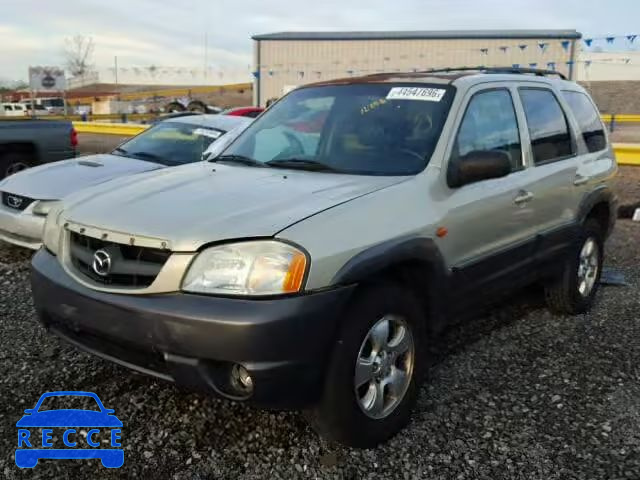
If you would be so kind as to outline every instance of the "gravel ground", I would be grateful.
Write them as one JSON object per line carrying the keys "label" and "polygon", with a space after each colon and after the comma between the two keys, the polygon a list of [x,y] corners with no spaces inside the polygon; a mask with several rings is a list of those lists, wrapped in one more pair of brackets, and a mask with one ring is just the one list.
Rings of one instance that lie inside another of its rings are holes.
{"label": "gravel ground", "polygon": [[615,180],[615,185],[620,201],[620,206],[629,206],[631,205],[640,207],[640,168],[633,166],[619,166],[619,173]]}
{"label": "gravel ground", "polygon": [[[330,444],[315,436],[298,414],[267,412],[221,400],[148,378],[75,350],[45,333],[35,320],[28,280],[28,252],[0,244],[0,478],[101,478],[105,477],[199,479],[286,479],[293,478],[380,479],[640,479],[640,326],[637,313],[640,309],[640,269],[638,251],[640,224],[625,220],[620,222],[607,247],[607,264],[623,272],[630,286],[602,288],[595,308],[590,314],[576,317],[553,316],[544,309],[538,291],[525,292],[445,334],[434,349],[435,359],[410,426],[387,444],[373,450],[357,451]],[[106,470],[96,461],[40,461],[35,470],[19,470],[12,459],[17,436],[15,424],[24,409],[32,407],[43,392],[54,390],[84,390],[96,392],[108,408],[113,408],[124,424],[125,465],[119,470]],[[634,187],[634,180],[622,183],[623,195],[635,196],[626,190]]]}

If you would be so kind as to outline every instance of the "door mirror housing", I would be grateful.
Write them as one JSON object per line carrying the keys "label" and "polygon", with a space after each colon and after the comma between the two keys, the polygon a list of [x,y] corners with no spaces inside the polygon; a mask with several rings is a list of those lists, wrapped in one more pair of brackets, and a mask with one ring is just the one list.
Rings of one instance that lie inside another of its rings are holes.
{"label": "door mirror housing", "polygon": [[467,184],[474,183],[480,181],[507,176],[512,170],[511,161],[509,157],[505,152],[492,150],[490,151],[472,151],[461,157],[450,162],[447,174],[447,183],[452,188],[457,188]]}

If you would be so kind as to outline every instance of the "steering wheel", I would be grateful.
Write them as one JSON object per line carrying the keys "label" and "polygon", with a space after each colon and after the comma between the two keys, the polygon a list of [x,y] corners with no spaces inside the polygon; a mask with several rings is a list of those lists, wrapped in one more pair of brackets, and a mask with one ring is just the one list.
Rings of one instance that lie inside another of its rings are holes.
{"label": "steering wheel", "polygon": [[282,132],[287,139],[291,144],[289,149],[293,155],[300,154],[304,154],[305,152],[304,147],[302,143],[295,135],[290,132]]}
{"label": "steering wheel", "polygon": [[420,160],[420,161],[424,161],[424,155],[422,155],[410,149],[406,148],[402,148],[398,150],[406,154],[414,157]]}

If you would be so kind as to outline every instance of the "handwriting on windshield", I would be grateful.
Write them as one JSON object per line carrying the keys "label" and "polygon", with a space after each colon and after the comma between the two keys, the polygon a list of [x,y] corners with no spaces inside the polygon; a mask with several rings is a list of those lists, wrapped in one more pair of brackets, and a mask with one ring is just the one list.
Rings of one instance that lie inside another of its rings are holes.
{"label": "handwriting on windshield", "polygon": [[381,98],[373,101],[367,105],[362,107],[360,111],[361,115],[364,115],[369,112],[374,110],[388,102],[385,98]]}

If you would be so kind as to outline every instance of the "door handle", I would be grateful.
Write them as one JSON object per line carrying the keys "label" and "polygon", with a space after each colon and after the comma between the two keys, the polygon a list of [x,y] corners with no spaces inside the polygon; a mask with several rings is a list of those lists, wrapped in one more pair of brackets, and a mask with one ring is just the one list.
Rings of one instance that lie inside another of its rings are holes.
{"label": "door handle", "polygon": [[575,187],[576,186],[579,186],[587,184],[589,181],[589,177],[580,175],[576,175],[576,176],[573,183]]}
{"label": "door handle", "polygon": [[527,191],[520,191],[514,201],[515,204],[520,205],[530,202],[534,197],[534,193]]}

